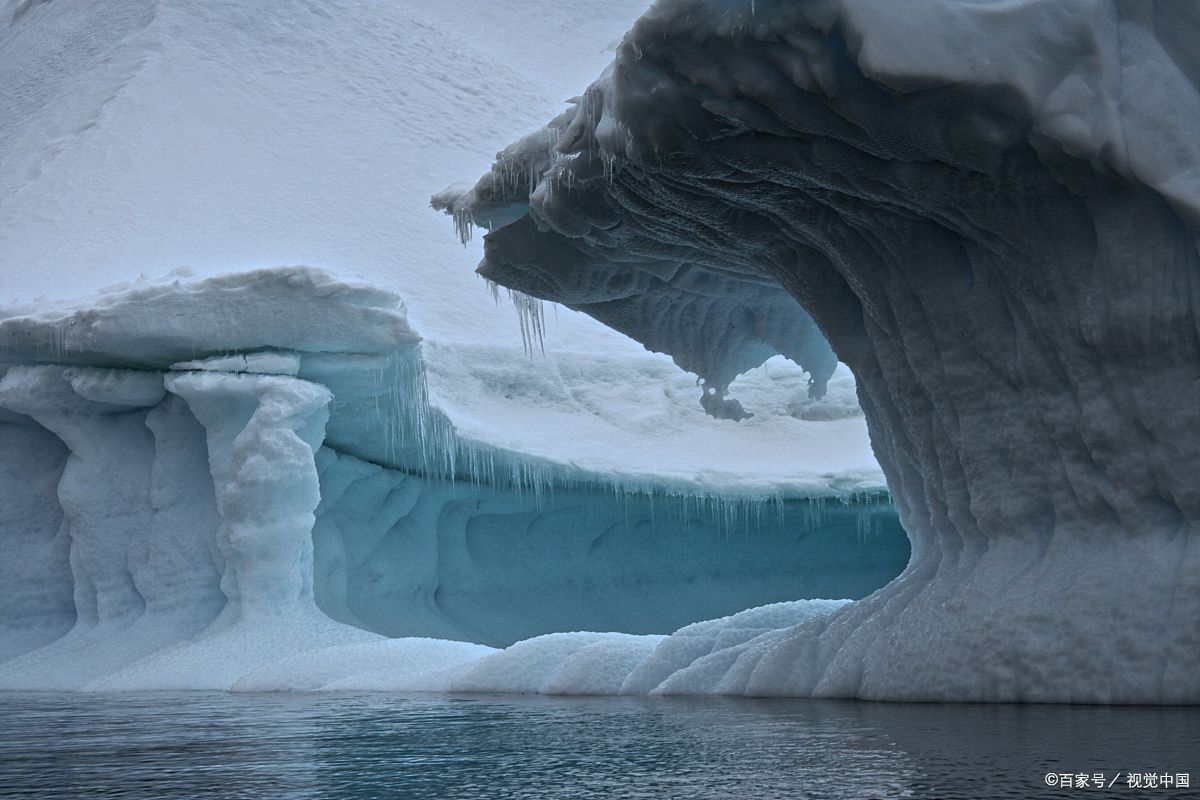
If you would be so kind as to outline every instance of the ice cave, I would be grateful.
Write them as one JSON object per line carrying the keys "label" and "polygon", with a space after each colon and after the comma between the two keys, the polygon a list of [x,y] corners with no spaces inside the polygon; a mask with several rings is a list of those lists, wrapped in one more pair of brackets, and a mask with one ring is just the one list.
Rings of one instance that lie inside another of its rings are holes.
{"label": "ice cave", "polygon": [[[398,26],[301,2],[261,15],[234,4],[141,0],[97,6],[9,0],[0,10],[0,690],[182,689],[828,697],[878,700],[1200,704],[1200,55],[1200,10],[1185,2],[865,0],[621,0],[597,16],[571,3],[539,4],[541,22],[573,31],[518,50],[489,40],[534,35],[526,21],[464,35],[415,16]],[[445,0],[439,13],[472,32],[468,0]]]}

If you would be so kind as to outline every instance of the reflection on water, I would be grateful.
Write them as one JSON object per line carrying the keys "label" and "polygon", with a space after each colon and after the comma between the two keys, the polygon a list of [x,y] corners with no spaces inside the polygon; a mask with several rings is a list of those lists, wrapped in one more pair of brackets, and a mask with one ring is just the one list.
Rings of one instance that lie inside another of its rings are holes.
{"label": "reflection on water", "polygon": [[[802,700],[559,698],[513,696],[265,695],[140,693],[105,695],[0,694],[0,795],[55,798],[131,797],[434,798],[973,798],[1200,796],[1200,709],[892,704]],[[1126,787],[1126,772],[1189,774],[1196,788],[1139,790]],[[1045,775],[1068,772],[1121,777],[1111,789],[1048,788]]]}

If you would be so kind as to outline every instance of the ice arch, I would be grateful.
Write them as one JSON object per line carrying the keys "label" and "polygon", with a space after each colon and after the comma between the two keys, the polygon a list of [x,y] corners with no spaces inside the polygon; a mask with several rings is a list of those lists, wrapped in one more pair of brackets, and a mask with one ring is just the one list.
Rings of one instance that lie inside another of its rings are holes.
{"label": "ice arch", "polygon": [[[849,696],[865,698],[1200,703],[1200,273],[1200,63],[1189,43],[1200,40],[1200,11],[1181,2],[988,2],[857,0],[810,2],[660,0],[627,35],[612,66],[563,116],[508,149],[473,190],[434,197],[464,227],[489,226],[481,275],[513,289],[577,307],[678,358],[729,365],[730,335],[755,344],[775,341],[711,312],[698,287],[713,287],[726,305],[784,330],[783,306],[810,315],[855,374],[875,449],[914,546],[906,573],[872,597],[824,617],[700,660],[662,685],[659,690]],[[658,309],[687,306],[691,329]]]}

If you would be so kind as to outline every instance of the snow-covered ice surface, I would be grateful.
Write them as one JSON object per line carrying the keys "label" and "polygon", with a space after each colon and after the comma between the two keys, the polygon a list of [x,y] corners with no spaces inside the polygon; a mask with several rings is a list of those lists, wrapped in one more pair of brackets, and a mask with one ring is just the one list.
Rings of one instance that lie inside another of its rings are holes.
{"label": "snow-covered ice surface", "polygon": [[[714,464],[713,452],[749,454],[728,466],[752,494],[779,478],[778,458],[754,459],[760,448],[733,444],[741,431],[715,424],[671,447],[644,447],[644,431],[666,424],[690,431],[700,414],[674,415],[702,395],[663,358],[568,308],[547,311],[547,360],[522,354],[519,311],[505,299],[493,303],[490,289],[468,269],[482,255],[478,241],[463,250],[447,244],[445,219],[429,208],[429,190],[488,167],[497,148],[556,111],[610,59],[616,44],[645,3],[534,2],[515,9],[465,0],[388,6],[350,1],[274,3],[269,14],[252,13],[236,2],[131,1],[86,8],[67,4],[11,2],[0,8],[0,119],[0,301],[76,298],[117,283],[182,268],[199,277],[286,264],[309,264],[402,295],[414,329],[430,344],[467,344],[475,350],[452,353],[426,376],[432,392],[459,411],[458,426],[474,438],[493,437],[532,453],[556,453],[571,441],[555,424],[524,425],[523,398],[479,374],[466,398],[456,361],[491,368],[575,401],[569,424],[581,444],[561,454],[582,467],[691,478],[695,464],[658,469],[654,455],[696,443],[695,463]],[[880,490],[883,485],[860,418],[843,422],[829,451],[794,473],[820,471],[850,477],[844,489]],[[645,395],[641,429],[625,435],[594,411],[627,386]],[[667,380],[670,404],[651,396]],[[765,415],[775,419],[787,402],[776,399]],[[612,439],[615,447],[597,449],[582,442]],[[798,382],[792,393],[803,401],[807,390]],[[495,423],[511,415],[520,428]],[[608,382],[590,376],[615,369]]]}
{"label": "snow-covered ice surface", "polygon": [[[284,0],[261,12],[238,2],[187,3],[170,0],[127,0],[90,6],[3,0],[0,9],[0,245],[0,301],[78,297],[117,283],[185,267],[199,276],[301,263],[333,270],[403,294],[416,330],[436,341],[519,342],[517,315],[509,303],[492,304],[489,290],[468,268],[481,258],[478,241],[464,250],[447,245],[445,220],[428,207],[430,190],[487,167],[499,147],[558,109],[610,59],[616,43],[645,6],[644,0],[533,2],[514,7],[469,1],[382,4],[360,0]],[[551,345],[561,348],[641,353],[643,348],[565,309],[551,322]]]}

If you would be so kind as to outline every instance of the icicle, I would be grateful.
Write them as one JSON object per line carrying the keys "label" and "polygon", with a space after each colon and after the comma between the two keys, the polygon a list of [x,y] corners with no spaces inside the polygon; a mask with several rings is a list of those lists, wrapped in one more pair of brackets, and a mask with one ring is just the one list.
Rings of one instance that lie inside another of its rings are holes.
{"label": "icicle", "polygon": [[473,236],[474,221],[471,212],[466,209],[456,209],[452,215],[455,232],[458,237],[464,246],[472,240]]}
{"label": "icicle", "polygon": [[500,303],[500,285],[494,281],[484,278],[485,283],[490,292],[494,302],[498,306]]}
{"label": "icicle", "polygon": [[545,333],[544,314],[544,307],[541,300],[517,291],[508,289],[509,298],[518,311],[523,348],[528,356],[533,354],[535,342],[540,351],[544,356],[544,337]]}

